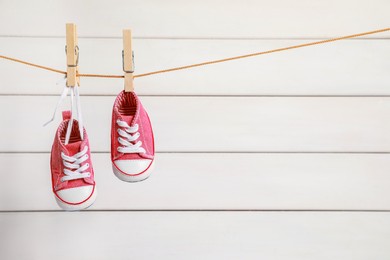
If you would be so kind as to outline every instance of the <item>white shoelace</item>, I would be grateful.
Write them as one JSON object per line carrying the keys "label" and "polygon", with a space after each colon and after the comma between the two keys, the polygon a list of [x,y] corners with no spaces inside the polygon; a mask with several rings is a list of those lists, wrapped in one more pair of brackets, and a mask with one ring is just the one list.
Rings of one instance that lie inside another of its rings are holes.
{"label": "white shoelace", "polygon": [[[64,168],[63,173],[66,175],[61,178],[61,182],[89,177],[91,176],[90,172],[84,172],[91,166],[87,163],[82,166],[80,166],[82,162],[86,161],[88,158],[87,150],[88,152],[88,146],[85,146],[83,150],[80,152],[72,156],[68,156],[63,153],[61,153],[61,158],[62,156],[64,166],[68,168],[70,169],[68,169]],[[69,170],[71,169],[76,169],[74,170]]]}
{"label": "white shoelace", "polygon": [[118,133],[120,136],[118,139],[119,143],[123,146],[118,147],[117,150],[122,153],[146,153],[145,149],[142,146],[142,142],[138,140],[136,144],[130,143],[135,141],[140,137],[140,133],[138,131],[139,126],[136,123],[134,126],[130,127],[125,121],[117,120],[117,124],[122,128],[124,128],[124,130],[118,128]]}
{"label": "white shoelace", "polygon": [[67,95],[70,88],[71,94],[70,92],[71,104],[71,119],[69,120],[66,135],[65,142],[66,146],[69,142],[70,137],[73,124],[74,115],[73,110],[74,104],[73,99],[75,96],[76,102],[76,106],[77,116],[79,124],[79,128],[80,136],[82,140],[84,139],[83,132],[83,122],[82,118],[80,100],[79,91],[77,86],[73,87],[67,87],[66,84],[66,77],[56,84],[59,85],[59,83],[64,83],[64,88],[59,100],[58,101],[53,114],[52,118],[47,122],[43,125],[45,126],[51,122],[54,121],[56,113],[58,109],[58,108]]}

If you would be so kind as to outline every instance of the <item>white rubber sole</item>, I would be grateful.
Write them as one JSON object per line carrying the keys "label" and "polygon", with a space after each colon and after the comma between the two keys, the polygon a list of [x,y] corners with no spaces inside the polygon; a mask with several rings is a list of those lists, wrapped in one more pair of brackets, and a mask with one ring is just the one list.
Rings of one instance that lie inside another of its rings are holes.
{"label": "white rubber sole", "polygon": [[57,203],[61,209],[65,210],[66,211],[77,211],[81,210],[86,209],[91,206],[95,201],[97,196],[97,192],[96,185],[93,192],[93,193],[89,198],[89,199],[82,203],[77,205],[69,204],[60,200],[56,195],[54,195]]}
{"label": "white rubber sole", "polygon": [[141,174],[137,175],[128,175],[124,174],[116,168],[114,164],[112,164],[113,171],[117,178],[118,178],[123,181],[128,182],[137,182],[142,181],[148,178],[151,174],[154,168],[154,164],[155,160],[153,160],[151,164],[147,170]]}

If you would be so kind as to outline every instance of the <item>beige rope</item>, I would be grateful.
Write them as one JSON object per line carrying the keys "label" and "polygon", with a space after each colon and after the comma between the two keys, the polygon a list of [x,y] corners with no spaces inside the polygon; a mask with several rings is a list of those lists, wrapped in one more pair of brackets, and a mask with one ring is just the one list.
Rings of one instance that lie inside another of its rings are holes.
{"label": "beige rope", "polygon": [[[244,55],[231,57],[222,59],[209,61],[200,63],[177,67],[161,70],[140,74],[134,75],[134,78],[144,77],[152,75],[165,73],[175,71],[187,69],[219,63],[262,55],[294,49],[327,43],[364,36],[374,34],[390,31],[390,27],[382,29],[371,31],[355,34],[334,38],[302,44],[281,48],[260,52],[253,53]],[[66,71],[59,70],[52,68],[32,63],[6,56],[0,55],[0,58],[6,59],[12,61],[46,70],[62,74],[66,74]],[[90,77],[113,78],[123,78],[123,75],[116,75],[94,74],[77,74],[77,76],[82,77]]]}
{"label": "beige rope", "polygon": [[28,62],[14,58],[1,55],[0,54],[0,58],[1,58],[15,62],[39,68],[50,71],[56,72],[62,74],[66,74],[66,72],[64,71],[59,70],[44,66]]}

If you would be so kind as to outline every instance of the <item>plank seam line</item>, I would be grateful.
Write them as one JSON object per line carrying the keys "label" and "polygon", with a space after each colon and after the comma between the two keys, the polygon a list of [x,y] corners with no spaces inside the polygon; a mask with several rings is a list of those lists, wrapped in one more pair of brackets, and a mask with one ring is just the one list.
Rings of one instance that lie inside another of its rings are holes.
{"label": "plank seam line", "polygon": [[[225,41],[223,40],[241,41],[269,41],[304,40],[325,40],[329,37],[270,37],[200,37],[202,36],[197,37],[171,36],[133,36],[133,39],[140,40],[201,40],[217,40]],[[0,38],[21,38],[44,39],[65,39],[65,36],[55,35],[14,35],[0,34]],[[122,37],[118,36],[78,36],[78,39],[122,39]],[[390,37],[384,36],[382,37],[369,37],[351,38],[345,40],[350,40],[354,41],[359,40],[390,40]]]}
{"label": "plank seam line", "polygon": [[[346,94],[334,95],[324,94],[312,95],[308,94],[296,95],[283,94],[277,95],[274,94],[270,95],[265,94],[257,95],[242,95],[238,94],[226,95],[214,94],[199,95],[185,94],[181,95],[175,94],[141,94],[137,96],[144,97],[151,97],[155,98],[162,97],[167,97],[190,98],[389,98],[390,94],[376,95],[350,95]],[[43,94],[25,93],[21,94],[17,93],[1,93],[0,97],[58,97],[58,94]],[[83,97],[115,97],[115,94],[84,94]]]}
{"label": "plank seam line", "polygon": [[[343,151],[157,151],[156,154],[363,154],[361,155],[370,154],[376,154],[380,155],[383,154],[385,155],[390,154],[390,151],[370,152],[371,151],[366,152],[362,151],[363,152]],[[49,154],[51,151],[0,151],[0,154]],[[109,154],[109,151],[92,151],[92,154]]]}
{"label": "plank seam line", "polygon": [[[318,213],[327,213],[325,212],[334,213],[390,213],[390,210],[364,210],[360,209],[354,210],[348,210],[316,209],[308,210],[310,209],[296,209],[292,210],[280,209],[112,209],[102,210],[96,209],[98,210],[92,210],[78,211],[83,213],[110,212],[282,212],[311,213],[309,212]],[[0,213],[51,213],[66,212],[61,210],[1,210]]]}

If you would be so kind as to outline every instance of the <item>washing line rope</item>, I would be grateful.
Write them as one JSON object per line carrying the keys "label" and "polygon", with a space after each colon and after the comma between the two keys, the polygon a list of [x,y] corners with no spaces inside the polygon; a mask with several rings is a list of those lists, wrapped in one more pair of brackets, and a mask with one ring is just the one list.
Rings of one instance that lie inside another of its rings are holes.
{"label": "washing line rope", "polygon": [[[134,78],[146,77],[147,76],[182,70],[224,62],[246,58],[268,54],[278,52],[300,48],[305,47],[333,42],[348,39],[374,34],[390,31],[390,28],[385,28],[376,30],[355,34],[333,38],[291,46],[253,53],[221,59],[215,60],[199,63],[183,66],[160,70],[141,74],[134,75]],[[66,75],[66,71],[64,71],[44,66],[32,63],[22,60],[6,56],[0,55],[0,59],[1,58],[15,62],[30,66]],[[117,75],[95,74],[83,74],[81,73],[76,75],[79,77],[89,77],[112,78],[124,78],[124,75]]]}

